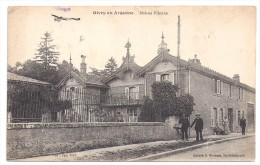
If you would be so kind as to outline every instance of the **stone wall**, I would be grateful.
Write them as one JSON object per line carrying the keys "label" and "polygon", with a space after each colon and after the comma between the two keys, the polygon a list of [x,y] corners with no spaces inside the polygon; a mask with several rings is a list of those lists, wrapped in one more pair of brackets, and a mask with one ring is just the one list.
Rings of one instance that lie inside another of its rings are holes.
{"label": "stone wall", "polygon": [[7,124],[7,159],[9,160],[30,157],[53,154],[72,152],[81,151],[90,149],[121,145],[153,141],[177,139],[178,135],[174,129],[166,123],[36,123],[28,123],[24,124]]}

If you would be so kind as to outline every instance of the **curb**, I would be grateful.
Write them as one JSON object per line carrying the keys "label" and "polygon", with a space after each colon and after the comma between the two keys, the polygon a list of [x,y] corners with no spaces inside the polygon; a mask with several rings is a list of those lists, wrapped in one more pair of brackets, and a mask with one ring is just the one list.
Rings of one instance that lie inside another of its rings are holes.
{"label": "curb", "polygon": [[210,142],[207,142],[195,145],[182,148],[176,149],[177,150],[168,151],[151,155],[146,156],[133,159],[126,160],[129,161],[135,162],[140,161],[149,161],[157,159],[164,157],[170,156],[174,154],[191,150],[206,146],[207,146],[224,142],[233,140],[246,138],[248,137],[255,136],[253,135],[248,135],[244,136],[234,137],[218,140]]}

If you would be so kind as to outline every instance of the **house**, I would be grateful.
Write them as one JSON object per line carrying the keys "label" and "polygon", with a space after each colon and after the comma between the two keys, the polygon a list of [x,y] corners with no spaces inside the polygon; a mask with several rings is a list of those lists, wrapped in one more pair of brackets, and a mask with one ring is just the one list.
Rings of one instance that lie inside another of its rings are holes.
{"label": "house", "polygon": [[144,87],[144,78],[137,75],[138,71],[142,68],[134,62],[134,56],[130,56],[130,49],[131,45],[129,41],[128,41],[125,46],[127,50],[126,55],[122,64],[112,75],[102,80],[103,83],[109,86],[107,93],[107,98],[104,103],[105,111],[113,116],[118,115],[120,121],[125,122],[138,122],[138,117],[140,113],[140,109],[144,95],[145,88]]}
{"label": "house", "polygon": [[87,65],[85,62],[85,55],[81,55],[82,62],[80,66],[80,75],[70,70],[67,75],[62,79],[56,87],[59,92],[59,100],[67,100],[71,101],[72,105],[70,109],[63,111],[58,112],[57,117],[57,122],[91,122],[98,121],[96,117],[99,112],[101,111],[101,107],[100,107],[102,96],[104,96],[107,90],[108,86],[102,83],[100,78],[94,75],[87,75],[86,70]]}
{"label": "house", "polygon": [[110,76],[107,77],[102,80],[98,77],[94,75],[90,75],[86,73],[86,69],[85,56],[81,55],[82,61],[80,71],[80,75],[70,70],[68,73],[57,86],[59,93],[60,100],[69,100],[72,104],[72,108],[65,110],[65,112],[60,111],[57,115],[57,121],[64,122],[83,122],[108,121],[113,122],[117,121],[126,122],[137,122],[140,111],[141,102],[144,95],[144,86],[142,77],[137,77],[137,72],[142,68],[134,62],[134,56],[130,56],[130,49],[131,45],[129,40],[126,45],[127,51],[123,64]]}
{"label": "house", "polygon": [[[7,72],[7,97],[8,95],[7,104],[7,121],[8,123],[15,122],[29,122],[42,121],[42,114],[40,109],[38,108],[33,107],[33,102],[37,102],[40,103],[40,98],[39,93],[36,92],[39,90],[43,90],[41,91],[50,90],[53,86],[49,83],[38,80],[23,76],[15,74],[16,73]],[[34,96],[34,100],[30,99]],[[44,102],[41,102],[42,106]]]}
{"label": "house", "polygon": [[[64,98],[77,100],[73,106],[79,107],[77,113],[83,115],[85,112],[88,119],[83,121],[98,121],[91,118],[91,111],[94,112],[98,109],[107,117],[106,121],[138,122],[138,118],[141,112],[141,108],[144,102],[145,97],[152,98],[152,92],[151,85],[155,82],[168,81],[179,87],[178,96],[188,94],[194,97],[194,111],[190,117],[190,121],[194,119],[196,113],[200,113],[205,125],[204,134],[213,134],[216,129],[223,128],[223,123],[224,117],[228,117],[230,132],[236,132],[240,131],[239,124],[239,119],[243,116],[248,120],[248,131],[254,131],[255,115],[255,89],[245,84],[241,83],[239,75],[235,74],[233,78],[228,77],[215,71],[203,66],[196,54],[193,59],[186,61],[170,54],[170,50],[167,48],[167,44],[164,40],[163,34],[162,39],[157,52],[152,60],[142,67],[136,64],[134,58],[130,53],[131,43],[128,41],[125,46],[126,48],[126,55],[121,66],[111,75],[101,80],[97,77],[86,74],[86,67],[84,55],[82,58],[81,69],[80,75],[73,72],[68,73],[58,86],[61,91],[66,91],[71,93],[68,95],[64,92],[60,95]],[[95,97],[92,108],[89,104],[93,98],[80,97],[83,92]],[[178,117],[175,117],[173,122],[178,122]],[[117,119],[110,120],[109,117]],[[191,135],[195,132],[191,130]]]}
{"label": "house", "polygon": [[194,113],[189,117],[192,121],[195,117],[195,113],[200,113],[205,125],[204,134],[212,134],[217,127],[223,127],[223,121],[224,117],[228,117],[230,132],[236,132],[240,131],[239,124],[239,119],[243,116],[248,120],[248,131],[254,131],[255,92],[255,89],[247,85],[240,82],[238,74],[235,74],[233,78],[231,78],[203,66],[197,56],[196,56],[188,61],[183,60],[178,57],[171,55],[163,36],[162,34],[162,40],[154,59],[142,67],[138,66],[135,62],[129,51],[131,45],[129,42],[126,44],[127,52],[124,62],[114,74],[101,81],[109,86],[108,91],[109,95],[114,96],[106,107],[109,111],[113,110],[118,114],[122,115],[124,122],[136,122],[140,113],[140,109],[144,96],[152,97],[151,85],[155,82],[162,81],[169,81],[173,84],[178,85],[179,89],[179,95],[189,94],[194,97]]}

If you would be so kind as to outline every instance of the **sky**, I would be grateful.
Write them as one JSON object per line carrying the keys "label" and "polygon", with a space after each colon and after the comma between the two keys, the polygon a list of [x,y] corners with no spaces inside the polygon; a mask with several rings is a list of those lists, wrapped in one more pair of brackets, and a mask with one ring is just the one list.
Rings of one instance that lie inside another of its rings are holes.
{"label": "sky", "polygon": [[[164,41],[167,43],[170,50],[170,54],[176,56],[177,52],[177,27],[178,15],[180,15],[181,22],[180,37],[180,57],[185,60],[194,57],[195,53],[200,60],[201,64],[227,76],[232,78],[234,74],[239,74],[241,82],[253,87],[255,87],[256,24],[256,8],[252,7],[154,7],[129,7],[9,7],[8,12],[8,63],[13,67],[17,61],[22,62],[33,58],[41,39],[46,31],[52,33],[53,42],[56,46],[56,50],[60,52],[59,62],[65,60],[69,61],[70,53],[72,58],[72,62],[75,67],[79,69],[81,60],[80,56],[85,54],[87,66],[96,68],[103,69],[109,58],[114,57],[119,67],[122,63],[122,57],[126,55],[126,49],[124,47],[129,38],[131,44],[130,53],[135,56],[135,62],[142,67],[156,56],[158,47],[161,41],[161,36],[163,31],[165,37]],[[80,21],[71,20],[56,22],[51,14],[71,18],[80,18]],[[107,12],[116,12],[133,12],[133,15],[123,15],[107,14]],[[166,15],[157,15],[153,13],[155,11],[168,13]],[[152,15],[141,15],[140,12],[152,12]],[[105,12],[105,15],[99,14],[92,14],[95,12]],[[88,67],[87,71],[91,71]]]}

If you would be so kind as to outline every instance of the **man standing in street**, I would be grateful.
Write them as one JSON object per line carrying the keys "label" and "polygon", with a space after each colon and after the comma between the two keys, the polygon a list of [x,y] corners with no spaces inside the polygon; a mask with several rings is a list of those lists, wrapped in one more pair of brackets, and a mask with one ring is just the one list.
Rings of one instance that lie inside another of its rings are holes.
{"label": "man standing in street", "polygon": [[246,120],[243,115],[241,120],[240,118],[240,126],[242,129],[242,135],[246,135],[245,134]]}
{"label": "man standing in street", "polygon": [[196,114],[196,117],[190,127],[193,127],[194,123],[195,125],[196,137],[196,141],[200,141],[199,140],[203,141],[202,133],[203,127],[203,121],[201,117],[200,119],[200,114]]}
{"label": "man standing in street", "polygon": [[179,124],[181,124],[182,139],[183,141],[185,136],[186,140],[187,142],[188,140],[188,129],[190,124],[189,120],[185,114],[183,114],[181,118],[179,120]]}

